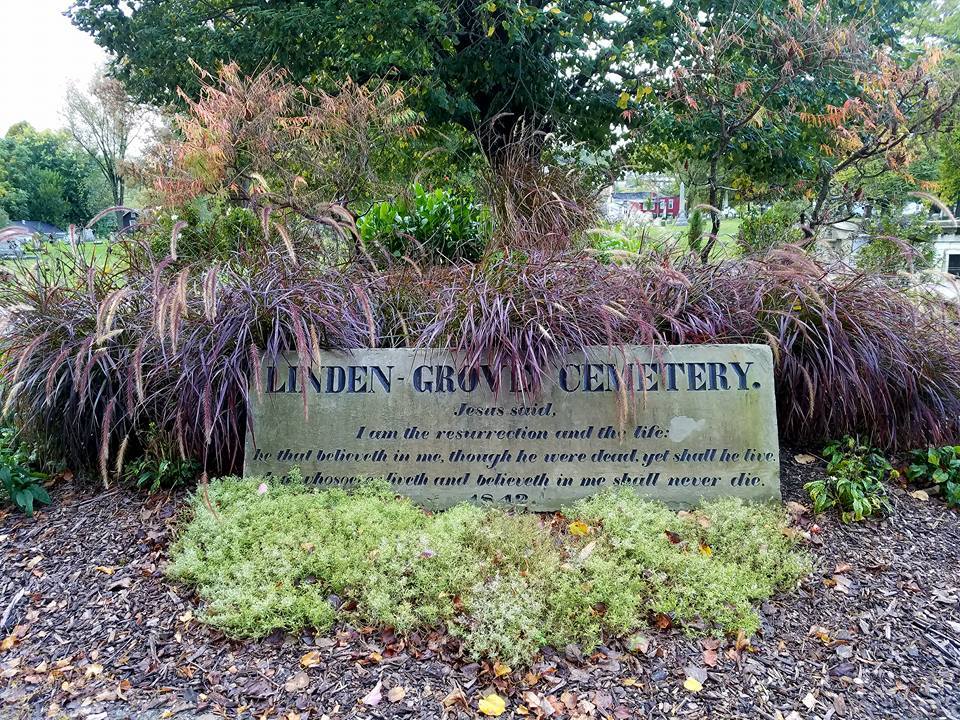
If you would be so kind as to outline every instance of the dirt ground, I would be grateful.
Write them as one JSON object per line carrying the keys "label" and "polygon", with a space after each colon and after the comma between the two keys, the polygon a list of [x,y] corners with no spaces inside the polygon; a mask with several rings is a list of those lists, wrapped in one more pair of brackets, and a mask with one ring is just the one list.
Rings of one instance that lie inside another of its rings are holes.
{"label": "dirt ground", "polygon": [[[261,641],[232,641],[198,623],[196,600],[188,590],[168,584],[162,577],[168,543],[175,530],[183,495],[145,496],[121,489],[105,493],[67,483],[54,490],[54,504],[31,519],[10,512],[0,519],[0,620],[0,718],[235,718],[475,718],[480,697],[494,690],[507,701],[504,717],[609,718],[812,718],[960,718],[960,516],[936,498],[920,500],[897,488],[891,492],[896,511],[891,519],[842,526],[833,515],[799,518],[816,562],[814,572],[796,591],[776,597],[762,607],[763,628],[755,637],[717,641],[691,639],[676,629],[642,629],[628,647],[615,640],[586,657],[578,647],[547,648],[535,666],[498,677],[491,666],[463,661],[456,642],[436,631],[402,638],[381,630],[342,626],[327,636],[274,634]],[[818,464],[800,465],[784,450],[783,499],[806,504],[801,484],[823,470]],[[690,676],[703,678],[701,692],[691,692],[683,683]]]}

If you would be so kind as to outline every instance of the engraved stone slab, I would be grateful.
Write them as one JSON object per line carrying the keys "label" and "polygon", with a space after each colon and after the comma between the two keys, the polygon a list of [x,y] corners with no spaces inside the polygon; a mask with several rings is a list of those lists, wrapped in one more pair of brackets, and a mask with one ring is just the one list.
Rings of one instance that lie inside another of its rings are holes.
{"label": "engraved stone slab", "polygon": [[246,475],[285,475],[297,466],[308,481],[323,486],[350,487],[369,477],[384,477],[399,492],[430,508],[445,508],[462,501],[523,506],[536,510],[553,510],[605,488],[624,487],[675,506],[693,505],[703,499],[732,495],[755,500],[780,499],[778,439],[771,350],[764,345],[690,345],[653,349],[631,345],[623,349],[598,348],[570,356],[556,366],[539,394],[522,393],[523,379],[506,372],[498,378],[487,364],[468,371],[450,352],[401,349],[373,349],[321,353],[318,364],[294,355],[264,359],[259,393],[251,387],[253,426],[246,439],[245,470]]}

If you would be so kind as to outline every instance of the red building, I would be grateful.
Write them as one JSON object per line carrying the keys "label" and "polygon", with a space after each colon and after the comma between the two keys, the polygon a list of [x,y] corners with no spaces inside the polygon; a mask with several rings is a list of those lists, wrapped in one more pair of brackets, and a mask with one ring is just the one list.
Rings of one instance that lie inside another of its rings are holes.
{"label": "red building", "polygon": [[680,199],[679,195],[654,195],[644,202],[644,210],[651,213],[656,217],[678,217],[680,210]]}

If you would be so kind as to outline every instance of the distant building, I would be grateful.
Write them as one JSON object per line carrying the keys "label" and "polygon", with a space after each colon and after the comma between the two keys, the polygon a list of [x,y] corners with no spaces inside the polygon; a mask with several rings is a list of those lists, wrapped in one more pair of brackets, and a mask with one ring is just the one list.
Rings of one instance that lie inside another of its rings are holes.
{"label": "distant building", "polygon": [[681,207],[680,199],[680,195],[662,195],[654,194],[645,200],[646,205],[643,210],[651,213],[654,217],[663,218],[675,218],[679,215]]}

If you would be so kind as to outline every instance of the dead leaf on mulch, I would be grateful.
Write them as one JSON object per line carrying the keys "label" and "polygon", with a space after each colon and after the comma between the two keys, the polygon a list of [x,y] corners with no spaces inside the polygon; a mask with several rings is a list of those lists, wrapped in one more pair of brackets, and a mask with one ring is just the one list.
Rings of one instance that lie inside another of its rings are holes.
{"label": "dead leaf on mulch", "polygon": [[319,651],[314,650],[306,653],[301,657],[300,662],[302,666],[308,668],[315,667],[321,664],[321,659]]}
{"label": "dead leaf on mulch", "polygon": [[381,690],[382,686],[382,681],[378,681],[371,691],[364,696],[361,700],[363,704],[371,707],[379,704],[383,698]]}
{"label": "dead leaf on mulch", "polygon": [[287,680],[284,687],[287,692],[298,692],[304,690],[309,684],[309,676],[304,672],[301,671],[296,673]]}

